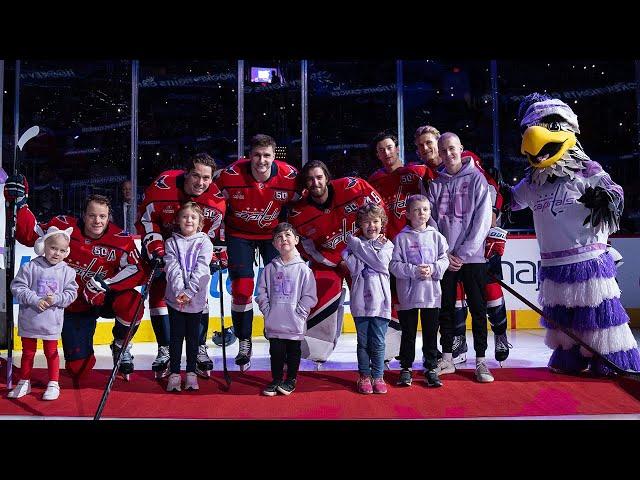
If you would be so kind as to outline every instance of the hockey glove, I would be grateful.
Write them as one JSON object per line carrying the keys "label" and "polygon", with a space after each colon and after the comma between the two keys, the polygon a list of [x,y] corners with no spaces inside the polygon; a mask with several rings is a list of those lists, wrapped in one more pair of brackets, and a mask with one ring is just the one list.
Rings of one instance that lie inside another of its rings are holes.
{"label": "hockey glove", "polygon": [[216,272],[221,269],[223,270],[228,268],[228,257],[226,247],[214,247],[212,258],[210,264],[210,272],[212,275]]}
{"label": "hockey glove", "polygon": [[85,300],[92,306],[101,306],[105,303],[105,298],[109,290],[109,287],[106,283],[102,274],[97,274],[87,281],[83,292]]}
{"label": "hockey glove", "polygon": [[497,255],[502,256],[504,253],[506,242],[508,232],[505,230],[498,227],[492,227],[490,230],[485,242],[485,258],[489,260],[492,256]]}
{"label": "hockey glove", "polygon": [[142,243],[147,255],[151,262],[157,264],[159,268],[164,266],[164,262],[163,258],[165,255],[165,250],[164,241],[159,233],[151,233],[146,235]]}
{"label": "hockey glove", "polygon": [[4,187],[4,195],[6,200],[11,203],[14,203],[18,209],[27,204],[28,194],[29,189],[27,180],[25,176],[21,174],[13,175],[8,177]]}

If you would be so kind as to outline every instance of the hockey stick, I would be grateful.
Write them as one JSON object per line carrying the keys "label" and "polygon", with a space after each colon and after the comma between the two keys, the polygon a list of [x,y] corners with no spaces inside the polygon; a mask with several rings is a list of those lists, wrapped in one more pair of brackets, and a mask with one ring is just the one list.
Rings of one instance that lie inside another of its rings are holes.
{"label": "hockey stick", "polygon": [[[8,389],[12,389],[13,345],[14,316],[13,307],[13,296],[10,286],[14,276],[15,237],[17,208],[15,202],[6,201],[5,220],[5,243],[4,252],[6,275],[6,319],[7,351],[7,360],[6,383]],[[17,142],[12,171],[14,178],[17,174],[20,154],[27,142],[39,134],[39,126],[32,126],[24,132]]]}
{"label": "hockey stick", "polygon": [[219,291],[220,299],[219,297],[220,309],[221,332],[222,340],[222,351],[223,367],[224,377],[226,384],[226,391],[229,391],[231,384],[231,378],[227,368],[226,353],[226,335],[224,323],[224,311],[223,288],[222,272],[223,270],[222,260],[220,257],[218,261],[219,263]]}
{"label": "hockey stick", "polygon": [[154,263],[149,278],[143,286],[141,292],[141,299],[132,318],[120,351],[119,352],[107,384],[95,414],[93,420],[99,420],[100,418],[113,384],[120,365],[121,363],[122,357],[136,329],[136,320],[139,315],[141,310],[144,306],[147,297],[152,283],[159,268],[161,268],[160,263]]}
{"label": "hockey stick", "polygon": [[640,381],[640,372],[625,370],[620,367],[604,356],[582,340],[568,329],[562,326],[546,315],[535,305],[504,282],[491,274],[489,275],[504,288],[551,324],[555,328],[559,330],[579,344],[606,365],[618,375],[638,381]]}

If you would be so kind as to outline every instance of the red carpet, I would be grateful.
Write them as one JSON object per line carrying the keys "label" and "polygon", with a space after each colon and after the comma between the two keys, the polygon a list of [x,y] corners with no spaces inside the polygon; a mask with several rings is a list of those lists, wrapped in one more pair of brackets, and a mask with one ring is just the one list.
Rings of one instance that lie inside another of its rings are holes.
{"label": "red carpet", "polygon": [[[395,387],[398,371],[385,373],[390,391],[385,395],[360,395],[355,392],[356,372],[346,371],[300,372],[296,391],[290,396],[263,397],[259,394],[270,378],[270,372],[231,372],[233,382],[229,393],[222,391],[223,379],[218,371],[210,380],[200,380],[200,392],[166,393],[164,389],[166,381],[156,383],[150,371],[135,373],[129,384],[117,378],[104,410],[103,417],[131,418],[225,419],[401,419],[546,416],[608,414],[640,414],[640,383],[632,380],[614,380],[574,377],[554,374],[543,368],[515,369],[493,369],[496,381],[490,384],[479,384],[473,381],[473,370],[459,371],[455,374],[443,376],[444,388],[428,389],[421,380],[407,388]],[[94,371],[75,389],[66,373],[62,373],[60,399],[49,402],[40,399],[46,385],[46,370],[35,369],[32,378],[32,393],[18,400],[8,400],[5,383],[0,384],[0,415],[86,417],[93,417],[110,372],[103,370]],[[4,383],[5,375],[3,370],[0,374]]]}

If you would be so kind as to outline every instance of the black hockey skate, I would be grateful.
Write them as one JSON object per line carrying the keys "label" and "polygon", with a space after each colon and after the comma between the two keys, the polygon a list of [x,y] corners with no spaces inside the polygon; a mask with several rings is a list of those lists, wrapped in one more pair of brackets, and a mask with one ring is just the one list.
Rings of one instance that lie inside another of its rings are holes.
{"label": "black hockey skate", "polygon": [[199,345],[198,349],[198,353],[196,358],[196,362],[195,373],[200,377],[206,379],[210,378],[210,373],[213,368],[213,362],[208,355],[206,345]]}
{"label": "black hockey skate", "polygon": [[508,341],[507,337],[506,332],[499,335],[495,335],[495,358],[499,363],[502,368],[502,362],[508,358],[510,348],[514,348]]}
{"label": "black hockey skate", "polygon": [[466,339],[466,335],[460,335],[458,336],[454,336],[453,340],[452,355],[453,355],[452,362],[455,366],[455,364],[465,363],[467,359],[467,355],[466,353],[468,350]]}
{"label": "black hockey skate", "polygon": [[154,376],[156,380],[161,379],[169,375],[169,360],[170,362],[169,348],[168,346],[164,346],[158,345],[158,353],[156,358],[152,364],[152,371],[154,372]]}
{"label": "black hockey skate", "polygon": [[239,366],[241,371],[243,372],[249,369],[251,365],[250,361],[252,353],[252,342],[250,338],[243,340],[239,340],[239,351],[235,358],[235,364]]}
{"label": "black hockey skate", "polygon": [[[118,374],[123,380],[128,381],[130,380],[130,374],[134,372],[133,356],[130,352],[132,345],[130,342],[122,353],[122,356],[118,370]],[[113,342],[110,346],[114,363],[116,362],[122,348]]]}

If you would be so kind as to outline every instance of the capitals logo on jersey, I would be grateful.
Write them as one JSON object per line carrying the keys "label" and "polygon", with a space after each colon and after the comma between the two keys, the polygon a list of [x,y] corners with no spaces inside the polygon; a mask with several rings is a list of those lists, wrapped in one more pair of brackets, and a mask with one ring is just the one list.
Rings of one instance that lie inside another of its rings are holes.
{"label": "capitals logo on jersey", "polygon": [[298,170],[284,162],[277,160],[273,161],[269,178],[265,181],[259,181],[254,178],[251,169],[251,160],[242,158],[222,171],[215,181],[227,202],[229,210],[225,220],[225,233],[237,237],[256,240],[271,239],[272,233],[278,223],[283,206],[289,202],[297,199],[295,180]]}
{"label": "capitals logo on jersey", "polygon": [[357,234],[357,212],[360,207],[369,203],[384,205],[380,196],[372,186],[368,184],[365,180],[353,177],[346,177],[330,181],[328,186],[329,194],[326,202],[320,205],[311,200],[308,193],[299,201],[292,205],[289,211],[288,221],[295,227],[303,238],[302,247],[307,255],[320,262],[336,265],[341,260],[340,253],[346,246],[346,234]]}
{"label": "capitals logo on jersey", "polygon": [[[342,218],[341,225],[339,232],[332,236],[322,243],[322,247],[333,250],[337,248],[340,243],[344,243],[346,245],[347,234],[356,235],[358,228],[355,221],[348,222],[346,218]],[[348,223],[350,224],[348,227]]]}

